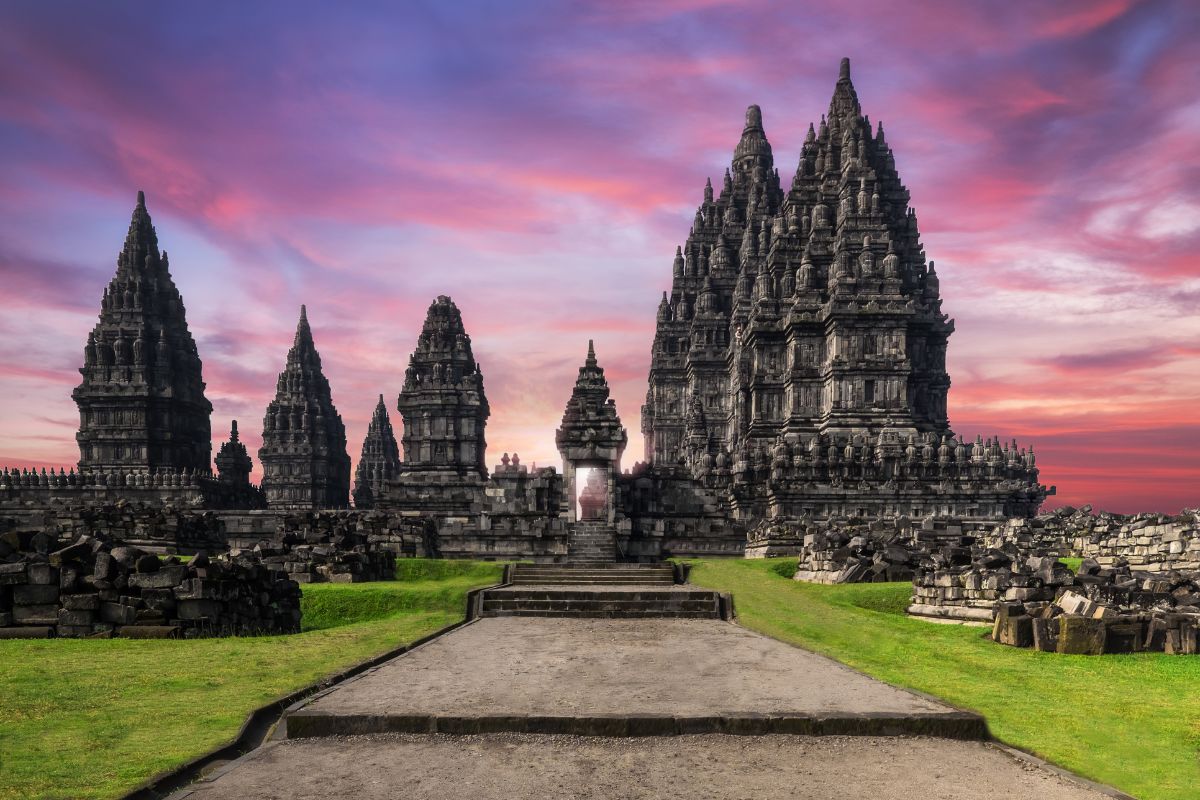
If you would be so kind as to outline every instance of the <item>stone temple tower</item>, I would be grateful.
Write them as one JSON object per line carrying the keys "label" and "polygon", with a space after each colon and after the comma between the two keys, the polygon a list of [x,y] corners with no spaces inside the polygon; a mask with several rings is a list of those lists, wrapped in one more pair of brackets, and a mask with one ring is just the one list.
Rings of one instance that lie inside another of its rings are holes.
{"label": "stone temple tower", "polygon": [[306,314],[306,308],[302,306],[293,346],[288,353],[285,367],[278,377],[276,397],[268,406],[264,419],[263,445],[258,452],[264,474],[261,484],[270,508],[314,509],[347,507],[349,502],[350,468],[344,424],[333,403],[329,384],[324,374]]}
{"label": "stone temple tower", "polygon": [[81,384],[72,393],[80,412],[79,445],[81,471],[133,470],[150,472],[187,470],[207,474],[211,469],[211,404],[207,399],[196,345],[187,327],[183,302],[169,272],[167,252],[161,253],[143,193],[139,191],[124,247],[117,257],[117,270],[102,298],[99,321],[87,338]]}
{"label": "stone temple tower", "polygon": [[687,238],[673,259],[671,286],[659,302],[647,397],[641,413],[647,460],[658,470],[689,474],[730,505],[739,519],[889,515],[1032,516],[1046,495],[1031,453],[992,439],[973,449],[953,440],[948,418],[946,352],[955,324],[943,311],[939,275],[922,247],[916,216],[881,124],[873,125],[860,107],[847,59],[843,59],[826,115],[808,129],[793,176],[782,184],[758,106],[748,107],[743,130],[718,193],[708,182]]}
{"label": "stone temple tower", "polygon": [[403,442],[404,460],[402,472],[439,472],[486,477],[485,454],[485,427],[490,411],[484,391],[482,374],[472,354],[471,341],[464,328],[460,311],[448,296],[439,296],[430,306],[415,350],[410,358],[398,404],[404,423]]}
{"label": "stone temple tower", "polygon": [[397,406],[403,421],[403,458],[396,475],[374,499],[374,507],[404,513],[414,512],[459,516],[482,511],[487,474],[485,463],[485,427],[490,411],[479,366],[475,360],[459,309],[448,296],[439,296],[430,306],[415,349],[410,358]]}
{"label": "stone temple tower", "polygon": [[771,447],[780,436],[873,437],[886,427],[910,438],[941,437],[948,433],[945,353],[953,323],[942,313],[938,277],[920,242],[916,218],[883,132],[863,115],[844,59],[828,110],[818,126],[810,126],[790,188],[782,187],[758,106],[752,106],[718,196],[708,184],[686,243],[674,256],[672,288],[660,301],[647,400],[642,415],[648,459],[658,464],[693,463],[704,454],[728,453],[730,458]]}
{"label": "stone temple tower", "polygon": [[356,508],[372,508],[387,482],[394,478],[400,469],[399,450],[384,400],[381,393],[365,438],[355,475],[354,500]]}

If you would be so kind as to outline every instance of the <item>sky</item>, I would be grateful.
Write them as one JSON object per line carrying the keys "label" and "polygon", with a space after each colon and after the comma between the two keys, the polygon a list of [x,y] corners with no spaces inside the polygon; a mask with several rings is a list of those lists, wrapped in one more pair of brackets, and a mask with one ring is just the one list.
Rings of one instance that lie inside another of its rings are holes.
{"label": "sky", "polygon": [[462,311],[490,402],[488,464],[516,451],[526,464],[559,465],[553,436],[591,337],[630,436],[625,466],[643,458],[639,411],[645,394],[656,308],[709,176],[718,181],[737,144],[747,104],[758,103],[785,183],[793,172],[807,126],[825,111],[845,55],[866,115],[883,122],[956,327],[949,346],[950,420],[956,434],[999,436],[1035,446],[1043,481],[1059,489],[1046,506],[1089,504],[1116,512],[1175,511],[1200,504],[1200,4],[1186,0],[1042,0],[814,3],[701,0],[562,2],[9,2],[0,7],[0,465],[69,467],[78,457],[72,388],[139,189],[143,189],[196,338],[213,412],[214,454],[234,417],[252,455],[304,302],[355,460],[379,393],[392,410],[427,307],[438,294],[450,294]]}

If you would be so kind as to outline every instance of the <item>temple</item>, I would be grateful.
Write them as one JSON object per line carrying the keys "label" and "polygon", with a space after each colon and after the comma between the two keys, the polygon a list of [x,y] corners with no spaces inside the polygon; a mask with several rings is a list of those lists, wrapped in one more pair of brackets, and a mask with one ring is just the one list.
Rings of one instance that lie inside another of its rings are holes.
{"label": "temple", "polygon": [[278,376],[275,399],[268,404],[263,424],[263,444],[258,453],[263,467],[262,488],[271,507],[302,509],[347,507],[349,503],[350,465],[343,422],[333,404],[329,382],[324,375],[319,354],[316,349],[305,306],[301,306],[294,342],[288,353],[284,369]]}
{"label": "temple", "polygon": [[1032,452],[994,438],[969,444],[954,438],[947,416],[946,348],[955,324],[942,311],[938,275],[921,246],[917,220],[880,123],[875,129],[862,111],[844,58],[829,107],[817,127],[810,124],[790,186],[783,188],[758,106],[751,106],[719,193],[708,183],[685,244],[675,252],[671,289],[660,299],[642,427],[651,468],[680,467],[721,499],[735,518],[747,520],[913,515],[949,515],[980,518],[1033,515],[1044,498]]}
{"label": "temple", "polygon": [[396,476],[400,467],[399,450],[382,393],[373,413],[362,447],[360,458],[355,471],[354,504],[356,508],[373,508],[377,497],[381,494],[386,484]]}
{"label": "temple", "polygon": [[397,407],[403,419],[402,460],[392,487],[386,490],[378,505],[397,510],[442,512],[453,515],[478,511],[483,483],[488,473],[484,462],[486,422],[490,414],[481,371],[474,357],[459,309],[448,296],[440,296],[431,304],[405,373]]}
{"label": "temple", "polygon": [[140,192],[114,279],[104,293],[99,322],[88,337],[80,387],[79,472],[0,469],[0,511],[44,527],[117,501],[200,511],[240,542],[318,531],[375,532],[396,554],[562,562],[655,561],[668,556],[796,554],[809,532],[873,523],[911,532],[916,519],[929,530],[983,532],[1034,515],[1049,491],[1041,484],[1033,450],[996,437],[966,442],[949,427],[946,352],[955,325],[942,310],[940,279],[921,245],[917,220],[883,131],[863,114],[844,59],[826,115],[807,131],[790,185],[782,184],[758,106],[751,106],[718,192],[708,182],[685,243],[675,250],[670,286],[658,306],[642,425],[646,459],[626,470],[622,463],[628,438],[591,340],[555,436],[563,467],[529,467],[506,452],[490,471],[485,464],[490,403],[460,308],[446,295],[431,302],[404,372],[395,404],[403,427],[399,445],[381,394],[363,441],[351,500],[346,431],[324,374],[305,307],[263,421],[262,489],[251,484],[252,463],[235,421],[211,471],[210,416],[197,349]]}
{"label": "temple", "polygon": [[157,236],[146,207],[144,192],[139,191],[124,246],[117,258],[117,270],[102,296],[99,320],[86,341],[82,381],[72,394],[80,412],[80,427],[76,437],[80,449],[79,468],[82,472],[135,471],[150,473],[179,471],[208,472],[211,468],[211,403],[206,399],[201,361],[187,324],[183,301],[170,275],[167,252],[159,252]]}

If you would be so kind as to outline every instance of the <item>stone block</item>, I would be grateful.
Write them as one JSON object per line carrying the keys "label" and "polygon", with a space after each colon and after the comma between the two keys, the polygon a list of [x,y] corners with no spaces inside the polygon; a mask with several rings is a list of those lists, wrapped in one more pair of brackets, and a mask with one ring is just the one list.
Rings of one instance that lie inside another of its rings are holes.
{"label": "stone block", "polygon": [[180,600],[176,611],[180,620],[193,620],[219,616],[221,612],[221,603],[211,600]]}
{"label": "stone block", "polygon": [[1032,618],[1025,616],[998,618],[997,623],[999,630],[999,643],[1017,647],[1031,647],[1033,643],[1033,623]]}
{"label": "stone block", "polygon": [[26,605],[57,604],[59,597],[59,588],[55,585],[31,585],[21,585],[13,587],[13,601],[15,605]]}
{"label": "stone block", "polygon": [[1061,654],[1098,655],[1104,652],[1106,625],[1104,621],[1083,616],[1067,615],[1059,618],[1059,634],[1057,651]]}
{"label": "stone block", "polygon": [[118,625],[123,625],[133,623],[136,618],[137,610],[134,606],[111,602],[105,602],[100,605],[99,614],[101,621]]}
{"label": "stone block", "polygon": [[19,562],[8,564],[0,564],[0,585],[7,585],[22,584],[27,582],[26,567],[25,562]]}
{"label": "stone block", "polygon": [[92,636],[93,631],[91,625],[83,625],[79,626],[60,624],[56,628],[58,637],[63,638],[86,638]]}
{"label": "stone block", "polygon": [[61,594],[60,599],[62,607],[69,610],[89,610],[94,611],[99,609],[100,597],[96,594]]}
{"label": "stone block", "polygon": [[1057,599],[1056,604],[1068,615],[1092,616],[1091,615],[1095,609],[1095,604],[1086,597],[1073,591],[1066,591]]}
{"label": "stone block", "polygon": [[9,639],[40,639],[49,638],[54,635],[55,630],[53,626],[44,626],[16,627],[0,627],[0,640]]}
{"label": "stone block", "polygon": [[89,630],[95,619],[95,612],[90,610],[71,610],[64,608],[60,608],[57,614],[58,626],[86,626]]}
{"label": "stone block", "polygon": [[1144,630],[1141,622],[1111,622],[1106,626],[1104,653],[1127,653],[1138,652],[1144,649]]}
{"label": "stone block", "polygon": [[47,563],[31,563],[27,565],[26,570],[28,583],[40,585],[52,585],[57,586],[59,579],[58,570]]}
{"label": "stone block", "polygon": [[129,576],[128,586],[143,589],[166,589],[173,588],[183,582],[187,575],[187,567],[182,565],[169,565],[152,572],[141,572]]}
{"label": "stone block", "polygon": [[1057,618],[1034,618],[1032,622],[1033,648],[1045,652],[1056,652],[1059,633],[1059,622]]}
{"label": "stone block", "polygon": [[32,605],[19,605],[14,607],[12,612],[14,623],[22,625],[56,625],[58,621],[58,605],[54,604]]}

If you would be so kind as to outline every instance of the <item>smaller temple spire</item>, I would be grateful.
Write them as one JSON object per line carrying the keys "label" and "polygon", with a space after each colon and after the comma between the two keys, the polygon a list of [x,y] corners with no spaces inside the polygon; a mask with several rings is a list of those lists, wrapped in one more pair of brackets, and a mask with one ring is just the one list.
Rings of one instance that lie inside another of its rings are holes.
{"label": "smaller temple spire", "polygon": [[236,420],[232,420],[229,439],[222,445],[215,460],[220,482],[227,484],[248,487],[250,474],[252,467],[252,461],[245,445],[240,442]]}
{"label": "smaller temple spire", "polygon": [[357,508],[374,508],[386,490],[387,484],[397,476],[401,465],[398,446],[390,420],[383,394],[380,394],[362,447],[361,456],[356,469],[353,497]]}

